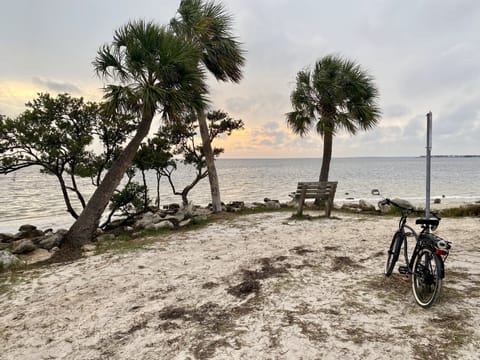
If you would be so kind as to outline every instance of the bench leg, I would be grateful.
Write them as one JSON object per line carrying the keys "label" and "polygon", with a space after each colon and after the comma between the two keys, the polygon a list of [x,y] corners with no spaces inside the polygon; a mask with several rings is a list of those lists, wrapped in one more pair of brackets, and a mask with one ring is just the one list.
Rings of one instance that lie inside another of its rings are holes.
{"label": "bench leg", "polygon": [[325,213],[327,218],[329,218],[331,214],[331,203],[328,201],[326,201],[325,204]]}
{"label": "bench leg", "polygon": [[307,188],[305,185],[302,189],[301,195],[299,199],[298,207],[296,215],[299,216],[301,216],[303,213],[303,209],[306,195],[307,189]]}

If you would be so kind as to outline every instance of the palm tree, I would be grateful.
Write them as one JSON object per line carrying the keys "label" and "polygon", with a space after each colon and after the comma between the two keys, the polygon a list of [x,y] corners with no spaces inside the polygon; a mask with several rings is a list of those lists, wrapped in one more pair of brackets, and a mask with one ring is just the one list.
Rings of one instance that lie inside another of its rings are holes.
{"label": "palm tree", "polygon": [[127,112],[134,112],[138,119],[135,133],[123,151],[114,162],[75,223],[71,227],[65,237],[65,247],[76,250],[84,243],[93,237],[105,208],[134,158],[142,141],[148,134],[154,116],[160,112],[164,118],[170,119],[187,107],[202,111],[204,107],[204,100],[201,94],[206,92],[204,76],[198,65],[199,52],[197,47],[177,36],[167,29],[150,22],[136,21],[127,24],[115,32],[113,42],[100,48],[93,64],[98,75],[106,80],[112,80],[117,83],[106,85],[104,97],[113,110],[121,109]]}
{"label": "palm tree", "polygon": [[293,111],[286,114],[287,123],[294,133],[304,136],[313,128],[324,139],[322,165],[319,179],[320,183],[328,180],[329,171],[332,153],[333,138],[339,130],[344,130],[353,135],[359,130],[367,130],[375,126],[379,121],[381,112],[376,102],[378,98],[378,91],[371,77],[354,62],[334,55],[328,55],[317,61],[312,72],[307,69],[298,72],[296,79],[296,88],[291,94],[291,100]]}
{"label": "palm tree", "polygon": [[[233,17],[226,13],[223,5],[212,1],[194,0],[182,0],[179,7],[176,18],[171,19],[170,26],[175,33],[194,42],[201,53],[200,63],[218,80],[238,83],[242,77],[241,69],[245,63],[244,52],[241,48],[241,45],[231,33]],[[205,112],[201,111],[197,113],[199,127],[209,178],[213,211],[218,213],[222,210],[219,185]]]}

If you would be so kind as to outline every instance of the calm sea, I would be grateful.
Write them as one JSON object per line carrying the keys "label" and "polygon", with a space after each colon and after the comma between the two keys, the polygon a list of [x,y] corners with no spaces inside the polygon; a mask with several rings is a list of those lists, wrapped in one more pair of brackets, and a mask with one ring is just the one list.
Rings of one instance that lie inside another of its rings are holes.
{"label": "calm sea", "polygon": [[[329,179],[339,181],[335,201],[344,201],[348,199],[364,199],[375,202],[379,199],[371,196],[371,189],[379,189],[385,197],[400,197],[418,203],[425,199],[425,179],[426,167],[424,158],[382,158],[338,158],[332,159]],[[222,199],[225,203],[238,200],[249,202],[262,201],[266,197],[286,202],[290,199],[288,194],[295,190],[298,181],[317,181],[322,159],[218,159],[217,166],[221,188]],[[41,173],[36,169],[26,169],[15,173],[0,177],[0,232],[15,232],[21,224],[31,223],[41,228],[54,227],[66,227],[73,222],[66,212],[60,191],[54,177]],[[459,202],[470,202],[480,200],[480,158],[432,158],[431,196]],[[204,179],[191,192],[189,198],[194,204],[205,205],[210,201],[208,179]],[[193,179],[193,172],[186,168],[180,168],[176,173],[174,179],[177,189],[181,189]],[[180,197],[174,196],[167,181],[161,180],[161,203],[181,202]],[[93,190],[86,179],[80,184],[87,194]],[[153,174],[148,178],[153,190]]]}

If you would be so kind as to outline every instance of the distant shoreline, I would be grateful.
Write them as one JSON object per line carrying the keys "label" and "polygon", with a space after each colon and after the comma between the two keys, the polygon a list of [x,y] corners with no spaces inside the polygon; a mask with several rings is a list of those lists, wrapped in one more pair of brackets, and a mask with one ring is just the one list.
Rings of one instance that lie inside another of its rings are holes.
{"label": "distant shoreline", "polygon": [[[435,158],[480,158],[480,155],[433,155],[430,157]],[[423,155],[418,157],[422,158],[424,158],[427,156]]]}

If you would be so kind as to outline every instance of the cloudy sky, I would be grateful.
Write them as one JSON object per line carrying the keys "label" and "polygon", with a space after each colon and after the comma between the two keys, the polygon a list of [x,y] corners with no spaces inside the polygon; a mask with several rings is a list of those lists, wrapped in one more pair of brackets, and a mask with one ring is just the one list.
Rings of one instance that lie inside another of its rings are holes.
{"label": "cloudy sky", "polygon": [[[328,54],[338,54],[357,62],[374,77],[380,92],[380,104],[383,114],[379,126],[373,130],[353,136],[339,134],[334,140],[333,156],[414,156],[425,154],[425,113],[433,111],[433,154],[480,154],[480,3],[476,0],[340,0],[336,1],[312,0],[222,0],[235,20],[235,32],[247,52],[244,78],[240,84],[209,82],[212,107],[225,110],[233,117],[243,119],[246,125],[244,130],[221,142],[226,150],[224,157],[236,158],[277,157],[322,157],[322,139],[314,134],[302,139],[293,135],[286,126],[285,113],[291,110],[289,98],[298,71],[314,64],[316,60]],[[34,98],[38,92],[66,92],[92,100],[101,100],[103,83],[95,76],[91,63],[100,45],[111,41],[114,30],[130,20],[140,18],[166,24],[175,13],[180,0],[17,0],[3,1],[0,16],[0,114],[15,116],[24,110],[24,103]]]}

